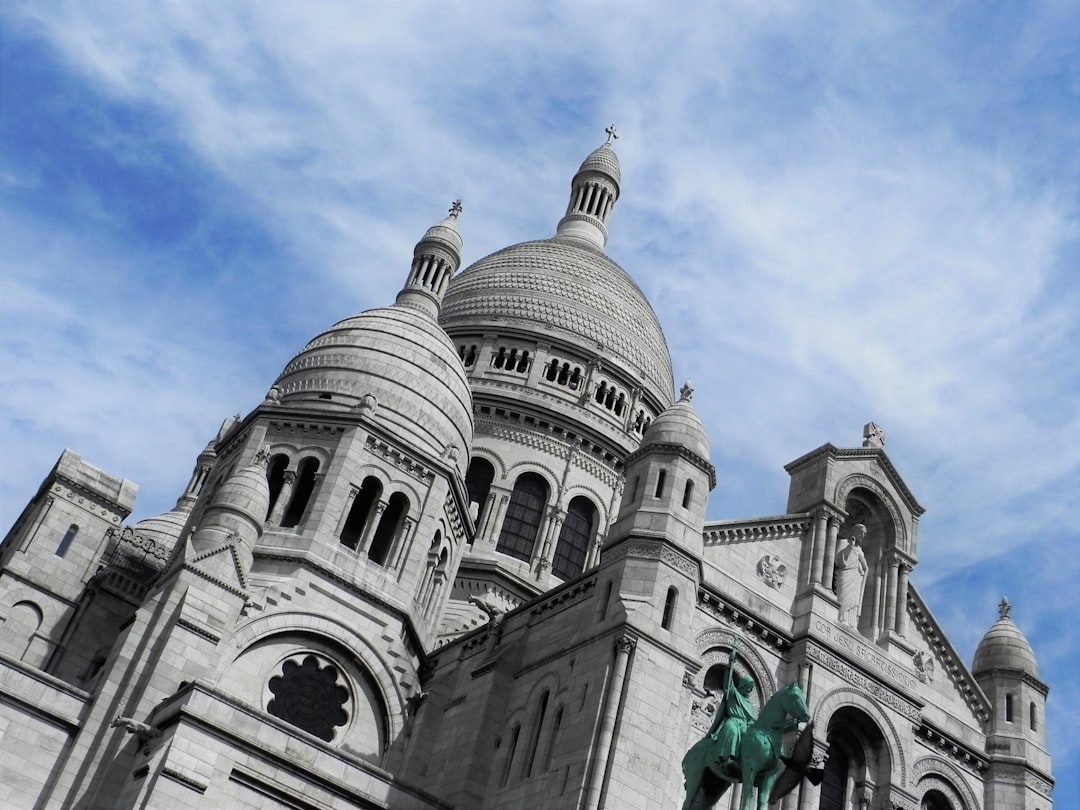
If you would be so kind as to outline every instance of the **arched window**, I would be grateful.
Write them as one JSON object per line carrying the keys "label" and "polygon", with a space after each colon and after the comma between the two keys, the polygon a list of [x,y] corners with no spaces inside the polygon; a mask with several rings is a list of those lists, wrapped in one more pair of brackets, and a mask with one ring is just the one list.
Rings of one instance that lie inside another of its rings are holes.
{"label": "arched window", "polygon": [[1029,726],[1032,731],[1037,731],[1037,708],[1035,702],[1031,702],[1029,705]]}
{"label": "arched window", "polygon": [[555,576],[565,580],[574,577],[583,571],[589,548],[597,522],[597,509],[586,497],[578,496],[571,500],[568,506],[566,518],[561,529],[552,563],[552,572]]}
{"label": "arched window", "polygon": [[924,796],[921,802],[921,810],[952,810],[952,805],[941,791],[934,789],[930,789]]}
{"label": "arched window", "polygon": [[542,767],[544,771],[550,771],[552,764],[554,751],[562,721],[563,715],[563,708],[561,705],[557,710],[554,716],[551,732],[547,747],[546,755]]}
{"label": "arched window", "polygon": [[353,501],[339,537],[341,543],[351,549],[356,549],[371,516],[373,507],[380,497],[382,490],[381,483],[374,476],[369,476],[364,481]]}
{"label": "arched window", "polygon": [[548,485],[542,477],[534,473],[523,473],[515,483],[503,522],[496,550],[503,553],[526,561],[530,560],[542,519],[544,510],[548,497]]}
{"label": "arched window", "polygon": [[383,513],[368,551],[368,556],[371,561],[380,565],[385,565],[394,542],[399,534],[408,510],[408,499],[401,493],[394,493],[390,498],[387,506]]}
{"label": "arched window", "polygon": [[487,500],[495,473],[494,467],[487,460],[480,458],[474,458],[470,464],[466,476],[466,487],[470,504],[475,504],[475,520],[478,527],[487,501]]}
{"label": "arched window", "polygon": [[663,497],[666,478],[666,470],[661,469],[658,474],[656,487],[654,497],[659,498]]}
{"label": "arched window", "polygon": [[55,551],[56,556],[63,558],[73,542],[79,530],[78,524],[71,524],[61,539]]}
{"label": "arched window", "polygon": [[316,481],[316,474],[319,468],[319,460],[313,457],[307,457],[301,461],[298,467],[296,481],[293,489],[292,498],[282,519],[281,526],[285,528],[295,527],[300,523],[314,490]]}
{"label": "arched window", "polygon": [[284,484],[285,474],[289,461],[288,455],[282,454],[276,454],[270,459],[267,469],[267,477],[269,488],[269,501],[266,518],[268,519],[273,510]]}
{"label": "arched window", "polygon": [[520,723],[516,723],[511,729],[509,745],[508,747],[501,784],[506,785],[509,779],[512,769],[513,761],[520,735],[521,728]]}
{"label": "arched window", "polygon": [[666,598],[662,618],[661,625],[663,629],[670,630],[674,619],[677,602],[678,593],[676,587],[669,587]]}
{"label": "arched window", "polygon": [[1005,697],[1005,718],[1006,722],[1013,722],[1013,695],[1007,694]]}
{"label": "arched window", "polygon": [[694,483],[692,479],[687,479],[685,487],[682,502],[682,508],[689,508],[692,498],[694,486]]}
{"label": "arched window", "polygon": [[549,698],[549,692],[545,690],[541,696],[534,722],[534,726],[528,754],[523,772],[524,778],[529,778],[532,774],[535,760],[538,749]]}

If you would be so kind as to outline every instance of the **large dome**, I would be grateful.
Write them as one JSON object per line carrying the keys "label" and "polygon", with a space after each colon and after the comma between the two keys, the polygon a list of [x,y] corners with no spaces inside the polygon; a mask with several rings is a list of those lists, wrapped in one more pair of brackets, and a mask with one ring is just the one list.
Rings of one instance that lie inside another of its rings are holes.
{"label": "large dome", "polygon": [[653,395],[666,406],[672,402],[673,375],[669,351],[659,322],[644,294],[627,273],[596,247],[574,237],[558,236],[514,245],[480,259],[452,280],[443,301],[440,322],[451,331],[456,327],[515,325],[561,338],[623,366],[635,377],[640,376]]}
{"label": "large dome", "polygon": [[[406,443],[437,457],[449,457],[464,471],[473,434],[471,396],[463,365],[447,335],[429,315],[416,309],[400,305],[366,311],[340,322],[310,341],[285,368],[275,384],[283,406],[302,401],[306,409],[315,404],[328,410],[360,410]],[[417,398],[429,403],[431,407],[418,407]]]}

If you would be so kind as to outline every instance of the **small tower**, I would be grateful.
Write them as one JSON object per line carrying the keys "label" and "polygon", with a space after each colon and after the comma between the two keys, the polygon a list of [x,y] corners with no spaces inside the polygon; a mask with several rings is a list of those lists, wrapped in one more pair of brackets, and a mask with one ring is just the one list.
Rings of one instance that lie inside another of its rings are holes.
{"label": "small tower", "polygon": [[1040,678],[1033,650],[1023,633],[1011,619],[1011,604],[1003,597],[999,606],[999,618],[985,634],[975,653],[972,672],[992,705],[992,713],[987,735],[987,752],[991,764],[986,779],[985,809],[993,810],[1042,810],[1050,805],[1049,793],[1052,786],[1051,763],[1046,741],[1045,706],[1049,688]]}
{"label": "small tower", "polygon": [[663,537],[699,558],[703,555],[703,525],[708,494],[716,485],[715,469],[709,461],[709,440],[702,421],[691,403],[694,390],[688,381],[682,386],[680,399],[656,418],[647,430],[640,446],[626,461],[626,484],[617,518],[608,535],[610,544],[627,535]]}
{"label": "small tower", "polygon": [[703,553],[703,528],[708,494],[715,485],[715,469],[709,461],[709,441],[700,418],[691,404],[693,389],[688,382],[682,387],[680,399],[657,417],[646,431],[640,448],[629,457],[626,467],[627,481],[617,519],[611,528],[601,556],[602,580],[607,579],[625,611],[628,622],[644,633],[670,633],[669,642],[688,644],[686,612],[691,610],[700,575],[700,563]]}

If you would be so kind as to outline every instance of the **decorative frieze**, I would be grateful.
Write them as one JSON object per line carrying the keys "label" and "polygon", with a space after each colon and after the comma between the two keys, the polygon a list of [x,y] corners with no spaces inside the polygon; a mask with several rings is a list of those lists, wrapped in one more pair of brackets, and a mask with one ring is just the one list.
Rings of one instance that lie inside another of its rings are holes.
{"label": "decorative frieze", "polygon": [[722,523],[713,523],[706,526],[703,533],[704,541],[706,547],[727,544],[798,538],[802,538],[811,526],[811,516],[807,514],[798,514],[759,519],[750,521],[734,521]]}
{"label": "decorative frieze", "polygon": [[892,690],[857,669],[825,648],[811,642],[807,644],[806,653],[807,660],[817,663],[838,675],[845,681],[860,689],[882,704],[899,713],[914,723],[921,722],[921,713],[919,707]]}

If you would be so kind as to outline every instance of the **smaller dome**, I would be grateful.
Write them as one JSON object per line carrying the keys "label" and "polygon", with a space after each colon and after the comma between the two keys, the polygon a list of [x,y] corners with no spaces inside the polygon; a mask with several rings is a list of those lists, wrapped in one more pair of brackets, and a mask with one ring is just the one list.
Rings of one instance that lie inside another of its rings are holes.
{"label": "smaller dome", "polygon": [[269,507],[270,499],[264,459],[257,459],[254,463],[241,469],[226,479],[214,496],[209,508],[223,507],[242,513],[257,525],[261,525],[266,518]]}
{"label": "smaller dome", "polygon": [[1009,615],[1011,607],[1004,597],[1000,606],[1000,619],[991,626],[980,642],[975,653],[972,670],[975,675],[997,669],[1021,670],[1038,678],[1038,668],[1033,649],[1021,630],[1014,624]]}
{"label": "smaller dome", "polygon": [[609,142],[602,145],[591,153],[583,162],[578,170],[578,174],[595,171],[610,176],[617,184],[621,183],[621,168],[617,155]]}
{"label": "smaller dome", "polygon": [[167,551],[173,548],[183,529],[189,516],[189,510],[174,510],[160,515],[149,517],[136,523],[132,527],[136,533],[150,540],[160,549]]}
{"label": "smaller dome", "polygon": [[682,388],[680,399],[661,413],[650,425],[644,434],[641,445],[642,449],[651,445],[676,445],[684,447],[707,463],[710,459],[710,444],[705,426],[691,403],[693,389],[688,381]]}

